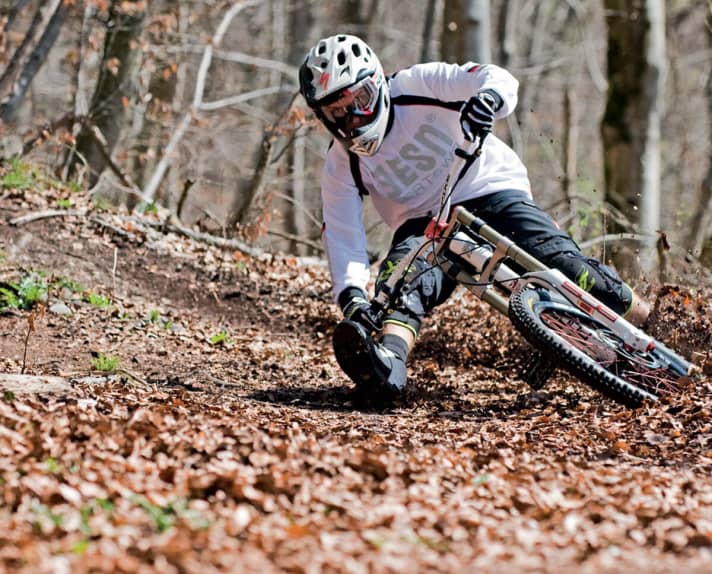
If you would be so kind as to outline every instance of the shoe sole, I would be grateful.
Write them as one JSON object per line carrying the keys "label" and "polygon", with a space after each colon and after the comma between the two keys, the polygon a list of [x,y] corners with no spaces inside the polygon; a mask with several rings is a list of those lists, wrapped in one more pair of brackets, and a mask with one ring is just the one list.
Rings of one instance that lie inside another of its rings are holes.
{"label": "shoe sole", "polygon": [[367,337],[354,322],[342,321],[335,328],[333,336],[333,346],[338,364],[346,375],[357,385],[373,388],[379,387],[382,380],[372,367],[371,350]]}

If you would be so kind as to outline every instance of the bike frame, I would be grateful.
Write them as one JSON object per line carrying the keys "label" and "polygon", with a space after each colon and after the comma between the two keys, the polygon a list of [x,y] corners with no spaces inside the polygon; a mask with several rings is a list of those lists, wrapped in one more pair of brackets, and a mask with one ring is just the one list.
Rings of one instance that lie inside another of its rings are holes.
{"label": "bike frame", "polygon": [[[507,315],[510,295],[521,290],[537,286],[546,288],[554,299],[567,304],[605,326],[621,339],[627,348],[644,353],[655,351],[656,355],[682,376],[688,375],[693,368],[691,364],[635,326],[566,277],[561,271],[548,267],[461,206],[457,207],[450,213],[450,196],[456,178],[468,159],[476,159],[480,154],[483,141],[481,139],[467,149],[456,148],[454,161],[442,191],[440,213],[430,223],[424,236],[398,264],[373,301],[376,310],[383,313],[394,306],[402,293],[407,292],[408,271],[415,257],[425,258],[431,265],[440,266],[444,272],[500,312]],[[520,274],[504,263],[505,258],[511,260],[526,271]]]}

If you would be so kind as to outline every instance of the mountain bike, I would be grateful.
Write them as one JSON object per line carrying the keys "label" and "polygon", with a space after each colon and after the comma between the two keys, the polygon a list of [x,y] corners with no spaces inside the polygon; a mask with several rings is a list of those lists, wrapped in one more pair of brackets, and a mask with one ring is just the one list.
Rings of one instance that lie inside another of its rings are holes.
{"label": "mountain bike", "polygon": [[629,322],[557,270],[544,264],[461,206],[450,211],[450,200],[458,175],[480,156],[484,137],[476,140],[455,148],[453,164],[441,193],[440,208],[437,217],[433,218],[420,242],[398,264],[388,280],[372,302],[373,310],[383,318],[409,290],[410,284],[415,278],[411,264],[415,257],[425,258],[430,265],[437,266],[480,299],[509,318],[512,324],[539,353],[524,377],[535,388],[540,388],[556,367],[561,367],[611,399],[631,407],[638,407],[645,401],[679,393],[691,384],[697,367]]}

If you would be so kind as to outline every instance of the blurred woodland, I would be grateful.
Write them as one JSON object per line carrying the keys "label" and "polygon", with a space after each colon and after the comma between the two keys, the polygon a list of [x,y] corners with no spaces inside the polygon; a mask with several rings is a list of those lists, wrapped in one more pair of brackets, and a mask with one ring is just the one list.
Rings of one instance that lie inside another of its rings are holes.
{"label": "blurred woodland", "polygon": [[[497,134],[511,144],[528,166],[535,196],[590,254],[612,261],[631,278],[710,284],[712,261],[712,175],[710,126],[712,119],[712,2],[701,0],[493,0],[411,0],[403,3],[380,0],[248,0],[235,2],[210,0],[16,0],[0,2],[0,154],[3,162],[28,162],[46,167],[60,179],[76,182],[77,194],[91,194],[97,207],[136,210],[158,209],[183,228],[209,238],[230,238],[244,252],[285,251],[299,255],[321,256],[319,174],[329,138],[297,94],[297,70],[307,50],[321,37],[344,31],[361,36],[378,52],[387,74],[420,61],[491,62],[507,68],[521,81],[517,112],[496,126]],[[382,253],[391,234],[369,208],[366,212],[374,259]]]}

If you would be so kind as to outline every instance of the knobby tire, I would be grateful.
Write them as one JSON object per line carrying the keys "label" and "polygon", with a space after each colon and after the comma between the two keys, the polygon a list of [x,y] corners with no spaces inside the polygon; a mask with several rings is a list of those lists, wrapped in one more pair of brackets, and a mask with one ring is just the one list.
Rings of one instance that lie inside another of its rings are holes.
{"label": "knobby tire", "polygon": [[[644,380],[648,373],[634,373],[626,379],[612,372],[600,364],[601,359],[590,355],[602,351],[613,354],[613,360],[606,356],[606,361],[617,364],[618,358],[627,354],[613,335],[607,340],[607,328],[571,305],[548,301],[545,288],[526,288],[510,296],[509,317],[516,328],[528,341],[553,363],[569,371],[583,382],[610,398],[629,407],[638,407],[646,400],[654,400],[664,393],[654,389],[648,389],[631,378],[640,377]],[[570,322],[582,332],[586,331],[596,340],[593,351],[576,347],[560,333],[557,324],[557,317]],[[649,371],[654,382],[658,378],[673,391],[676,384],[670,383],[676,376],[656,366]],[[656,360],[645,353],[638,353],[632,362],[634,371],[637,363]]]}

